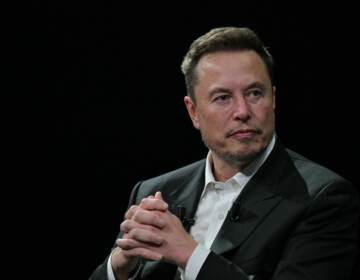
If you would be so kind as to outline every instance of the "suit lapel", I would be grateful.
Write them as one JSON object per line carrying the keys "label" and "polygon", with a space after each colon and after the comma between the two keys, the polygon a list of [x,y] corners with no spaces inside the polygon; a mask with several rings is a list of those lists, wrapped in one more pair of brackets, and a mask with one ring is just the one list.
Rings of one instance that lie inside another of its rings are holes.
{"label": "suit lapel", "polygon": [[211,249],[214,253],[221,254],[232,249],[241,245],[271,211],[281,200],[282,198],[278,196],[272,196],[259,201],[252,204],[250,203],[244,205],[239,208],[240,215],[239,220],[235,221],[231,220],[230,213],[226,218],[220,232],[213,243]]}
{"label": "suit lapel", "polygon": [[241,245],[262,222],[266,217],[280,202],[284,198],[278,192],[277,188],[280,177],[286,167],[288,157],[285,150],[277,140],[273,150],[265,162],[244,188],[234,204],[239,204],[237,212],[238,218],[235,222],[231,218],[231,213],[236,209],[230,210],[224,222],[222,227],[212,245],[211,249],[214,253],[221,254]]}
{"label": "suit lapel", "polygon": [[[192,171],[184,176],[179,176],[179,183],[175,179],[172,186],[163,190],[162,194],[165,201],[169,204],[169,209],[173,214],[178,215],[178,211],[179,207],[183,207],[185,210],[184,215],[190,219],[194,216],[199,199],[204,186],[204,176],[205,160],[196,165]],[[148,277],[152,279],[174,279],[177,274],[177,266],[159,261],[146,261],[142,274],[142,276],[145,280]],[[183,224],[186,229],[189,230],[185,224]],[[185,221],[179,217],[182,222]]]}
{"label": "suit lapel", "polygon": [[[170,207],[170,211],[174,214],[178,216],[183,223],[184,226],[188,231],[189,229],[188,225],[184,224],[184,216],[188,219],[192,219],[194,217],[200,198],[202,192],[204,187],[205,177],[205,159],[196,167],[184,182],[180,184],[169,193],[166,200]],[[180,209],[181,207],[184,213],[180,213]]]}

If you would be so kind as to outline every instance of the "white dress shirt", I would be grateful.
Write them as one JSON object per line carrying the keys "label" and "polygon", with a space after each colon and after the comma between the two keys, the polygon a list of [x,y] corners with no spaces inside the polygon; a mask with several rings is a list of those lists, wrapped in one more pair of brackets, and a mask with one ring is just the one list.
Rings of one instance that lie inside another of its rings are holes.
{"label": "white dress shirt", "polygon": [[[181,279],[186,280],[195,280],[210,251],[211,246],[217,235],[233,203],[251,178],[257,171],[268,157],[274,146],[275,142],[275,134],[270,143],[262,154],[241,172],[239,172],[225,182],[220,182],[215,180],[212,169],[211,149],[207,156],[205,171],[205,183],[195,215],[195,222],[190,231],[191,236],[199,243],[190,257],[184,270],[179,268],[181,275]],[[111,256],[107,264],[108,280],[115,280],[111,265]]]}
{"label": "white dress shirt", "polygon": [[210,251],[211,246],[215,239],[232,205],[248,182],[266,160],[273,148],[275,143],[275,134],[270,143],[262,154],[241,172],[239,172],[225,182],[220,182],[215,180],[211,167],[211,151],[209,151],[207,158],[205,170],[205,184],[195,216],[195,222],[190,231],[191,236],[199,243],[190,257],[185,268],[185,271],[179,268],[182,280],[195,280]]}

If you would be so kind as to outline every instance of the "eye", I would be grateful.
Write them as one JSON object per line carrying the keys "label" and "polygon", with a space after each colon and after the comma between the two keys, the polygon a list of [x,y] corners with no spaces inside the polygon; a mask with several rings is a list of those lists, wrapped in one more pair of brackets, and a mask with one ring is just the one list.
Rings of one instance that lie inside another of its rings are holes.
{"label": "eye", "polygon": [[257,96],[261,96],[262,95],[262,91],[258,89],[253,89],[255,90],[251,90],[248,94],[248,95]]}
{"label": "eye", "polygon": [[229,99],[230,101],[230,95],[228,94],[222,94],[224,95],[219,95],[214,98],[213,101],[214,102],[223,103],[228,101]]}
{"label": "eye", "polygon": [[264,95],[264,92],[262,90],[256,89],[253,89],[249,90],[246,94],[246,95],[250,100],[254,100],[254,101],[260,98]]}

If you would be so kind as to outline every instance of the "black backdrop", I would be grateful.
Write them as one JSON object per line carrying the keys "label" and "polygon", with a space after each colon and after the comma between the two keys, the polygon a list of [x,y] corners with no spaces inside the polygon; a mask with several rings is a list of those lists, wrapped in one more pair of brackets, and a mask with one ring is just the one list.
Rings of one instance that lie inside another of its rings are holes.
{"label": "black backdrop", "polygon": [[42,227],[37,236],[40,242],[63,254],[56,266],[56,274],[71,274],[71,278],[86,279],[107,254],[114,241],[127,204],[129,194],[135,182],[166,172],[204,157],[206,153],[197,131],[193,129],[183,104],[185,88],[180,68],[181,60],[192,40],[214,27],[233,25],[250,27],[259,34],[274,56],[277,91],[277,132],[284,144],[302,154],[334,170],[360,187],[360,182],[357,176],[358,146],[357,102],[358,81],[352,33],[355,29],[355,18],[350,16],[351,7],[323,7],[315,11],[311,5],[278,6],[271,4],[241,4],[217,7],[211,5],[198,9],[184,5],[181,9],[172,5],[145,6],[139,3],[129,8],[115,0],[94,4],[84,3],[48,4],[46,11],[46,43],[37,49],[46,62],[47,68],[41,69],[42,76],[38,80],[47,86],[46,95],[32,99],[33,108],[40,108],[37,118],[42,123],[32,132],[40,136],[24,165],[28,164],[32,179],[37,183],[27,192],[33,196],[31,204]]}

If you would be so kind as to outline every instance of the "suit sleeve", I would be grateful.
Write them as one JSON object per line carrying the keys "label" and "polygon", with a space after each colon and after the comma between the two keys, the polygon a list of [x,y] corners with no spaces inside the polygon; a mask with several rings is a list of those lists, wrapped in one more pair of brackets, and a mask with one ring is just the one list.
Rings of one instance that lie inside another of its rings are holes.
{"label": "suit sleeve", "polygon": [[354,268],[358,250],[357,248],[358,234],[359,206],[358,193],[349,183],[343,180],[339,180],[329,184],[314,200],[305,217],[295,230],[288,242],[286,248],[275,272],[273,279],[279,280],[292,279],[308,279],[333,280],[350,279]]}
{"label": "suit sleeve", "polygon": [[[280,259],[277,263],[273,271],[268,275],[255,275],[254,280],[290,280],[336,280],[351,279],[351,275],[354,268],[357,254],[358,225],[359,215],[359,203],[357,190],[344,180],[337,180],[326,185],[322,190],[313,200],[300,220],[285,242],[285,246]],[[222,280],[246,280],[250,278],[243,269],[234,262],[227,259],[212,252],[207,258],[198,275],[197,279],[204,280],[216,280],[220,274]]]}
{"label": "suit sleeve", "polygon": [[[108,280],[107,273],[107,262],[110,255],[108,256],[107,256],[105,260],[102,264],[97,267],[90,277],[89,280]],[[133,205],[136,204],[138,192],[141,182],[138,182],[133,189],[131,193],[129,201],[128,208]],[[117,238],[121,238],[121,232],[117,237]],[[116,246],[115,242],[112,248],[112,249],[116,247]]]}

